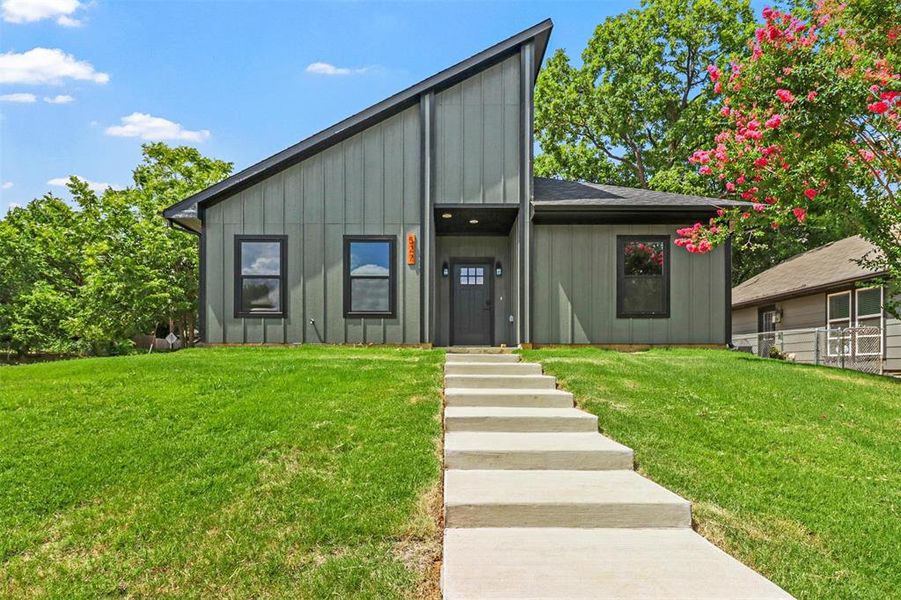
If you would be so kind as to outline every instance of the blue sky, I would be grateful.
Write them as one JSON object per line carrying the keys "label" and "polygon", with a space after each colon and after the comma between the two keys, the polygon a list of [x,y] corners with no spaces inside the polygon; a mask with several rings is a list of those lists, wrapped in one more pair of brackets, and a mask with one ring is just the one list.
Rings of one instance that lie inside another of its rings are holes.
{"label": "blue sky", "polygon": [[561,46],[578,55],[596,25],[607,17],[638,5],[637,1],[573,2],[451,2],[429,3],[214,1],[0,0],[0,216],[13,204],[22,205],[50,190],[65,197],[67,192],[55,181],[74,174],[93,182],[127,186],[145,138],[195,145],[206,155],[235,162],[236,170],[248,166],[430,75],[545,18],[553,17],[555,24],[548,53]]}

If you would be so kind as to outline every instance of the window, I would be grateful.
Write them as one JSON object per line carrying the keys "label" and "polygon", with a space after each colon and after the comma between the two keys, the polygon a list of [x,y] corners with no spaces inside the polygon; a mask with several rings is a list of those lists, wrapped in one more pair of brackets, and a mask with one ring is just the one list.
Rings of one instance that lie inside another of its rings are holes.
{"label": "window", "polygon": [[484,267],[461,267],[460,272],[460,285],[484,285]]}
{"label": "window", "polygon": [[833,356],[846,354],[850,356],[850,342],[847,332],[838,331],[851,326],[851,291],[847,291],[827,295],[827,354]]}
{"label": "window", "polygon": [[391,318],[395,316],[396,296],[396,238],[392,236],[344,236],[344,317],[384,317]]}
{"label": "window", "polygon": [[882,307],[883,300],[881,287],[856,289],[855,304],[856,327],[861,328],[857,330],[855,340],[855,351],[857,355],[881,356],[883,350],[882,343],[883,312]]}
{"label": "window", "polygon": [[286,304],[286,236],[276,235],[237,235],[235,241],[235,317],[284,317]]}
{"label": "window", "polygon": [[617,318],[639,317],[644,318],[662,318],[669,317],[669,251],[670,240],[668,236],[617,236]]}

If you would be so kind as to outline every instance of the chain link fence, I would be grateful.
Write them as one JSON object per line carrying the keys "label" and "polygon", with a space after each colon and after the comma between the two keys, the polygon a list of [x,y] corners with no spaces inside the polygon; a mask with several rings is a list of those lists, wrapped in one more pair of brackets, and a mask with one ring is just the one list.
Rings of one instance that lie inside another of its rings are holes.
{"label": "chain link fence", "polygon": [[883,331],[881,327],[867,326],[846,328],[823,328],[786,330],[771,332],[740,334],[733,336],[733,345],[742,350],[767,358],[781,358],[797,362],[851,369],[880,375],[884,369],[883,352]]}
{"label": "chain link fence", "polygon": [[856,370],[881,375],[883,368],[882,343],[883,332],[881,327],[867,326],[844,328],[816,328],[816,359],[815,364]]}

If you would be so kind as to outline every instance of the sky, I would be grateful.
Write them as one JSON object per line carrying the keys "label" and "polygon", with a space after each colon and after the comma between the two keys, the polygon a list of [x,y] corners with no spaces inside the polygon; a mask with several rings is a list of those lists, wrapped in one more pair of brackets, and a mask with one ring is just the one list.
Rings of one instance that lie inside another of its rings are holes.
{"label": "sky", "polygon": [[558,47],[578,56],[594,29],[604,19],[638,5],[637,1],[615,0],[599,2],[374,2],[79,0],[0,0],[0,215],[49,191],[66,198],[65,179],[74,174],[101,188],[129,186],[132,169],[140,162],[140,145],[149,140],[196,146],[207,156],[232,161],[237,172],[469,56],[550,16],[555,23],[547,55]]}

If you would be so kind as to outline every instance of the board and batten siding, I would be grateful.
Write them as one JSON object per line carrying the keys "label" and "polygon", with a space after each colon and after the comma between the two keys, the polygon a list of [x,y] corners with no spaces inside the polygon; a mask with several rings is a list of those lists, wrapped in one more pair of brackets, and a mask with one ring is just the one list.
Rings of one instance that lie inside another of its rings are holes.
{"label": "board and batten siding", "polygon": [[721,247],[707,254],[690,254],[676,247],[671,247],[670,302],[670,318],[635,318],[617,319],[616,312],[616,240],[618,235],[670,235],[681,225],[535,225],[533,233],[534,245],[532,283],[532,339],[537,344],[725,344],[726,290],[725,249]]}
{"label": "board and batten siding", "polygon": [[520,56],[515,55],[472,76],[436,95],[435,134],[435,204],[518,204],[520,200],[520,187],[522,126],[520,120],[521,107]]}
{"label": "board and batten siding", "polygon": [[[413,267],[406,264],[405,240],[407,232],[420,236],[421,207],[419,106],[413,107],[389,118],[210,207],[205,209],[206,311],[205,335],[207,343],[418,343],[420,339],[420,260]],[[392,235],[397,238],[397,311],[394,319],[345,319],[343,315],[343,236],[351,234]],[[287,234],[287,318],[234,318],[234,237],[240,234]]]}

